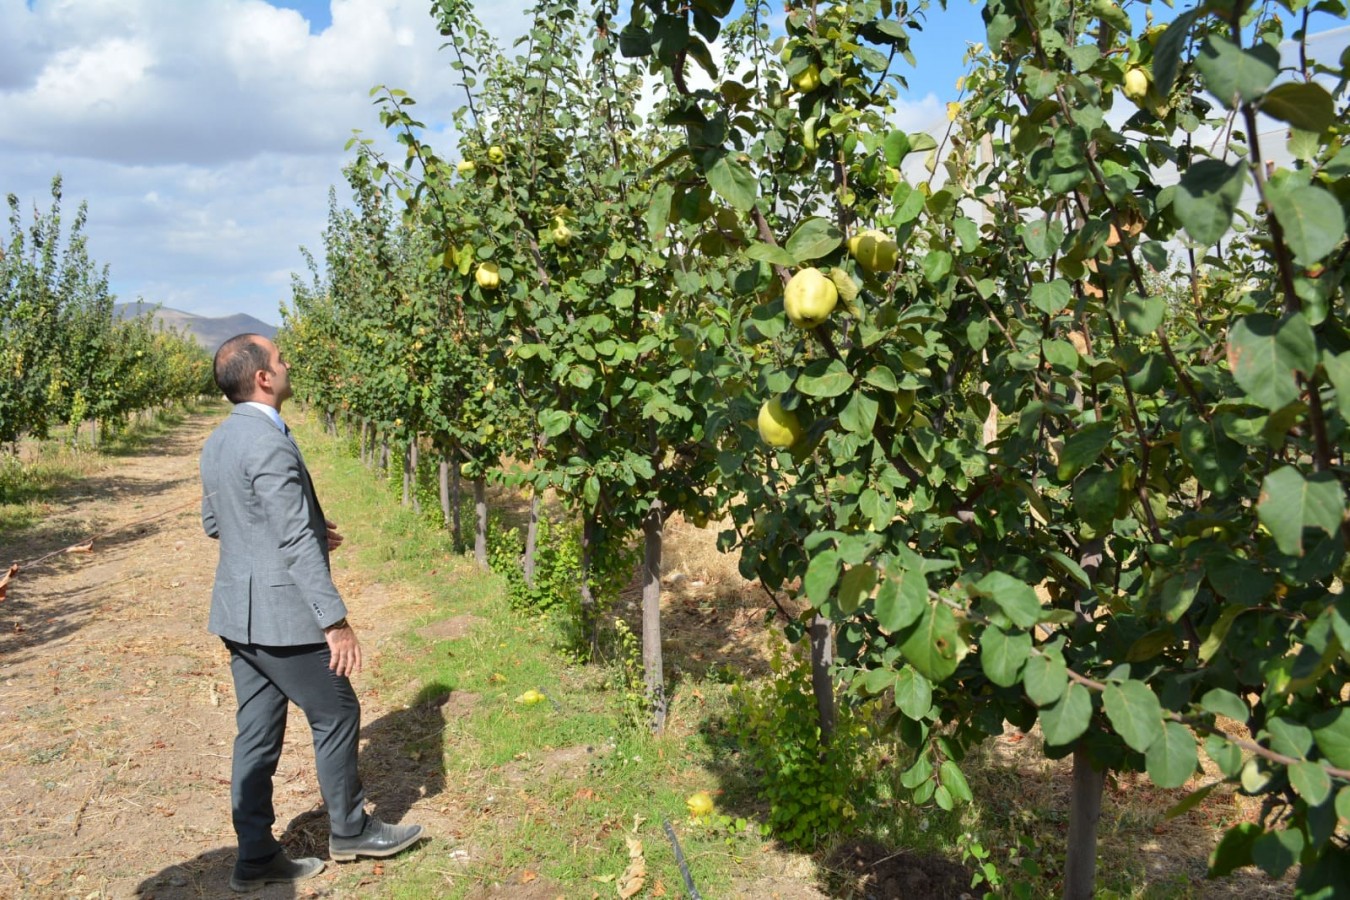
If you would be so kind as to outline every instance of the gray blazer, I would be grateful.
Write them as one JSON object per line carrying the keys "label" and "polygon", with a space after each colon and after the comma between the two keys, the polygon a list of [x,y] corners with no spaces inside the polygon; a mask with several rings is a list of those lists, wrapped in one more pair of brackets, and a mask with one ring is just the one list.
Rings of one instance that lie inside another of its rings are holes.
{"label": "gray blazer", "polygon": [[220,540],[220,555],[214,583],[208,631],[235,642],[268,646],[291,646],[324,642],[323,628],[344,618],[348,612],[332,580],[329,566],[325,519],[298,447],[259,409],[240,403],[206,440],[199,462],[203,487],[202,520],[206,535]]}

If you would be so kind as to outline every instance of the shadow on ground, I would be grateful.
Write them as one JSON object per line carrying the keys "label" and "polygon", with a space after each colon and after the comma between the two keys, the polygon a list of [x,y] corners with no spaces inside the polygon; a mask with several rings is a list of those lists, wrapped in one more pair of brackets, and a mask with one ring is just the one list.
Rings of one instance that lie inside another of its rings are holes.
{"label": "shadow on ground", "polygon": [[[446,721],[443,710],[451,696],[451,688],[440,682],[425,686],[409,707],[392,712],[363,727],[360,772],[367,789],[369,813],[388,823],[401,823],[419,800],[440,794],[445,788],[445,766],[442,751]],[[138,884],[135,894],[145,900],[177,900],[240,896],[229,889],[228,882],[237,854],[233,848],[219,848],[166,867]],[[299,814],[289,822],[279,840],[291,858],[316,857],[327,860],[325,873],[300,886],[272,885],[251,895],[270,899],[312,895],[309,886],[319,887],[344,871],[343,866],[328,859],[329,824],[326,810],[321,807]]]}

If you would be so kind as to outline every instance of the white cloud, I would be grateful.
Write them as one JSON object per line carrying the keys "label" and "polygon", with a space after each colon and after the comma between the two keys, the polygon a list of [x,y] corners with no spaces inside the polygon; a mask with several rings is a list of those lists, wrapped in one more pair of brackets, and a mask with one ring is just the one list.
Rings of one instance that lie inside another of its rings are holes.
{"label": "white cloud", "polygon": [[[302,269],[301,244],[319,252],[330,184],[346,197],[341,167],[352,158],[343,149],[354,128],[390,149],[368,92],[377,83],[408,89],[445,153],[451,138],[442,127],[462,99],[425,0],[331,0],[331,23],[316,35],[301,13],[256,0],[0,0],[0,194],[15,193],[22,199],[25,219],[50,205],[48,187],[53,174],[63,174],[67,211],[88,200],[90,254],[111,267],[112,285],[121,300],[143,299],[209,316],[243,311],[275,323],[278,305],[289,295],[290,272]],[[493,4],[488,21],[505,47],[525,27],[524,0]]]}

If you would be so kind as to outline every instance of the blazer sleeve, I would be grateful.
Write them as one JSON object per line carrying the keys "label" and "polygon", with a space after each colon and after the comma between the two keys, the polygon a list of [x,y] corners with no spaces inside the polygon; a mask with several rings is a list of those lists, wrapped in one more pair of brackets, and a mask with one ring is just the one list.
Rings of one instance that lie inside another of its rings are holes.
{"label": "blazer sleeve", "polygon": [[310,494],[305,488],[306,475],[299,454],[291,444],[283,439],[263,441],[255,445],[257,453],[251,475],[254,492],[259,501],[264,519],[275,532],[280,556],[306,603],[312,610],[321,628],[343,619],[348,612],[333,582],[324,551],[326,535],[316,532],[314,521],[322,522]]}
{"label": "blazer sleeve", "polygon": [[211,502],[211,495],[204,492],[201,504],[201,516],[203,528],[208,538],[219,539],[219,528],[217,523],[213,506]]}

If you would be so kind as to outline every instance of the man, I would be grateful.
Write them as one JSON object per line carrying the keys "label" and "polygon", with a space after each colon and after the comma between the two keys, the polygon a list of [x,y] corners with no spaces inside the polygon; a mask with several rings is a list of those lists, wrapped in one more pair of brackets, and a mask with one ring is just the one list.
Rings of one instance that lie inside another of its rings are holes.
{"label": "man", "polygon": [[292,395],[287,365],[270,339],[247,333],[227,340],[215,354],[215,382],[235,407],[204,443],[200,464],[203,487],[202,520],[207,535],[221,542],[208,628],[222,638],[230,654],[237,706],[231,792],[233,822],[240,848],[229,886],[243,893],[270,883],[296,883],[321,872],[325,864],[317,858],[289,859],[273,835],[272,779],[282,750],[288,703],[293,702],[305,713],[312,732],[318,778],[330,821],[330,855],[335,861],[392,856],[421,839],[422,826],[392,826],[364,813],[364,792],[356,767],[361,710],[348,676],[361,670],[362,650],[330,573],[328,553],[343,542],[333,523],[324,518],[301,454],[280,416],[281,404]]}

